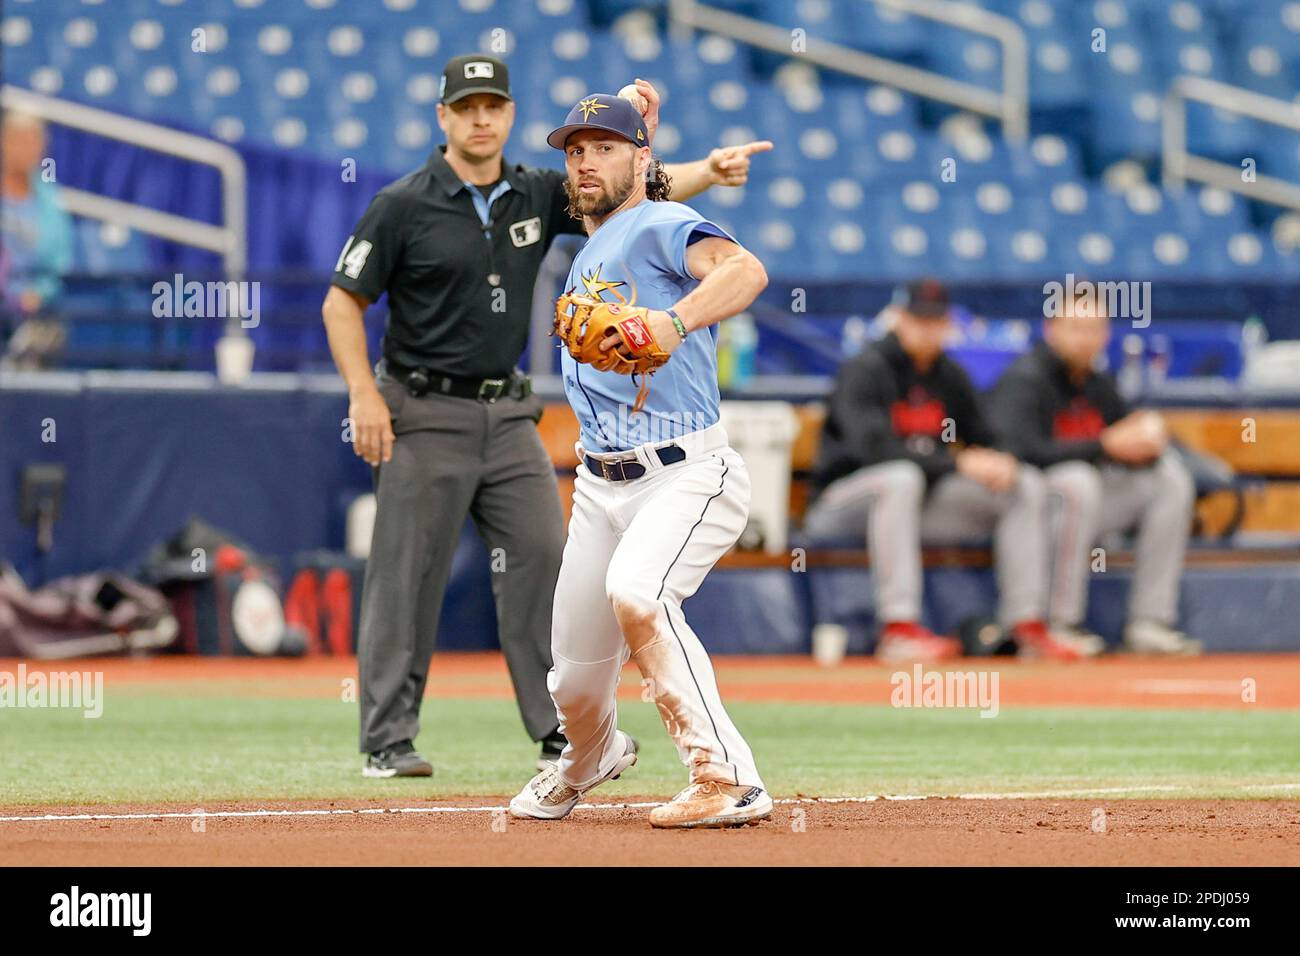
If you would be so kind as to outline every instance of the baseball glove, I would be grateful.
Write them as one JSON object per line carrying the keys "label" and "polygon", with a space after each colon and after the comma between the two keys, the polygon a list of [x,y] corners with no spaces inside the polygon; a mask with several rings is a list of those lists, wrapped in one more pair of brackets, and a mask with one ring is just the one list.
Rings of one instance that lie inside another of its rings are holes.
{"label": "baseball glove", "polygon": [[[559,337],[575,360],[601,370],[642,377],[640,389],[633,411],[640,411],[648,394],[649,375],[669,361],[670,354],[661,347],[649,327],[647,308],[624,303],[609,303],[589,296],[575,295],[572,290],[557,298],[553,334]],[[611,335],[617,336],[620,342],[605,352],[600,350],[600,343]]]}

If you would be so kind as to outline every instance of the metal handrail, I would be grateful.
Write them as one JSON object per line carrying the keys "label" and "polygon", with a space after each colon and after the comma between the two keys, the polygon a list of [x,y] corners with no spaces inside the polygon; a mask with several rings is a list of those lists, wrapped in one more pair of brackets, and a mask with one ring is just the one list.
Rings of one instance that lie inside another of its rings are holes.
{"label": "metal handrail", "polygon": [[1023,143],[1029,134],[1028,55],[1024,31],[1013,20],[970,5],[944,0],[874,0],[877,4],[997,39],[1002,47],[1002,89],[1000,93],[825,40],[808,38],[805,52],[796,53],[791,50],[789,31],[781,27],[690,0],[669,0],[670,23],[678,31],[703,30],[869,81],[889,85],[926,98],[938,100],[1000,121],[1007,141]]}
{"label": "metal handrail", "polygon": [[240,153],[217,141],[9,85],[0,86],[0,107],[27,113],[54,124],[70,127],[216,168],[222,179],[223,222],[220,226],[69,187],[61,187],[60,198],[68,212],[85,217],[121,224],[148,234],[222,254],[228,279],[241,280],[247,267],[246,169]]}
{"label": "metal handrail", "polygon": [[1165,188],[1180,194],[1189,179],[1239,193],[1261,201],[1300,210],[1300,184],[1276,177],[1257,174],[1253,183],[1242,180],[1241,167],[1189,154],[1187,143],[1187,102],[1193,101],[1300,132],[1300,105],[1271,97],[1240,87],[1199,77],[1178,76],[1165,97],[1162,119],[1162,175]]}

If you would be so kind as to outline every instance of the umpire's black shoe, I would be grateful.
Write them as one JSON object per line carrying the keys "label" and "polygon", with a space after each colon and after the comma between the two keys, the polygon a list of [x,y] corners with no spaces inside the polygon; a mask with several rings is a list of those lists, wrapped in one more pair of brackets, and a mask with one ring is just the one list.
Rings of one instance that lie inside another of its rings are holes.
{"label": "umpire's black shoe", "polygon": [[374,778],[385,778],[397,776],[408,777],[422,777],[433,776],[433,766],[416,752],[410,740],[406,740],[370,754],[363,769],[363,776]]}
{"label": "umpire's black shoe", "polygon": [[555,765],[568,741],[564,734],[558,730],[541,741],[541,751],[536,766],[538,771],[545,771]]}

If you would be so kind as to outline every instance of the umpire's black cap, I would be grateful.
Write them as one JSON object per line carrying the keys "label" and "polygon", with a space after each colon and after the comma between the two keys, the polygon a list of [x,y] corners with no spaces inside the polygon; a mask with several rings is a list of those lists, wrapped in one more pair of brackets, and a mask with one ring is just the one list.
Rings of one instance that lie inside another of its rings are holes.
{"label": "umpire's black cap", "polygon": [[444,70],[440,87],[440,98],[442,103],[451,104],[467,96],[478,93],[488,93],[503,97],[508,100],[512,99],[510,90],[508,69],[505,63],[495,57],[479,54],[470,54],[456,57],[449,61]]}
{"label": "umpire's black cap", "polygon": [[947,288],[938,280],[931,278],[923,278],[905,284],[896,288],[891,303],[914,315],[925,318],[941,318],[947,316],[950,308],[950,298]]}

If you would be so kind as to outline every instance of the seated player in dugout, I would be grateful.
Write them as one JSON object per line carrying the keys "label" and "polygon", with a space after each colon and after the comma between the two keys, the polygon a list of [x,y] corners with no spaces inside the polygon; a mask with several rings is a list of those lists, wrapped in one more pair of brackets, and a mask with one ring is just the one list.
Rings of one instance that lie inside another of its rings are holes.
{"label": "seated player in dugout", "polygon": [[887,315],[893,318],[890,332],[842,364],[833,390],[814,475],[814,496],[804,526],[813,539],[836,536],[849,528],[865,528],[874,581],[876,620],[881,624],[876,651],[882,659],[931,661],[960,656],[959,640],[935,634],[922,625],[922,544],[953,545],[993,536],[999,595],[998,618],[1023,655],[1075,660],[1085,651],[1067,636],[1056,635],[1046,627],[1046,491],[1041,474],[1001,449],[979,406],[973,385],[964,370],[943,349],[951,328],[948,292],[940,283],[927,279],[901,286]]}
{"label": "seated player in dugout", "polygon": [[1194,481],[1170,446],[1163,419],[1151,410],[1131,410],[1120,396],[1113,377],[1095,369],[1109,342],[1110,318],[1096,303],[1064,301],[1044,323],[1043,340],[1009,367],[991,392],[990,415],[1006,446],[1023,460],[1042,469],[1048,488],[1050,555],[1049,614],[1053,630],[1100,644],[1100,639],[1083,629],[1093,548],[1106,536],[1136,528],[1135,568],[1123,638],[1128,649],[1141,653],[1195,654],[1201,645],[1176,629],[1179,584],[1195,500]]}

